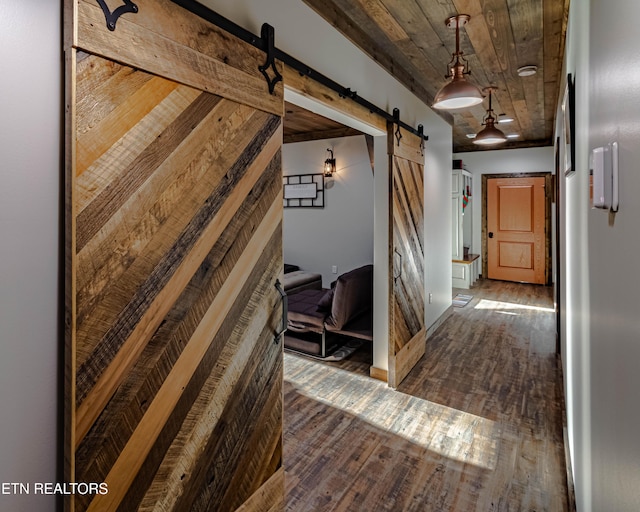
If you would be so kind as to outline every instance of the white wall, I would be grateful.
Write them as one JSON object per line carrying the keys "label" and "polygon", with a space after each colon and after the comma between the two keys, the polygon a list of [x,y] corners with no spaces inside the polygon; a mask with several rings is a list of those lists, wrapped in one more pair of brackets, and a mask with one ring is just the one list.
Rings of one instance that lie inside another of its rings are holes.
{"label": "white wall", "polygon": [[474,253],[481,254],[482,244],[482,174],[493,174],[539,172],[554,172],[554,147],[547,147],[481,151],[454,154],[453,158],[462,160],[467,170],[473,174],[473,183],[471,204],[473,220],[473,231],[472,248]]}
{"label": "white wall", "polygon": [[[563,360],[569,445],[572,461],[577,507],[580,512],[597,512],[603,508],[593,508],[592,486],[594,482],[592,474],[593,466],[591,440],[591,335],[589,326],[591,289],[588,271],[590,254],[588,248],[588,152],[589,112],[588,87],[589,63],[588,59],[590,42],[589,23],[590,0],[571,4],[566,46],[565,65],[566,71],[576,78],[576,132],[575,136],[576,158],[576,173],[560,182],[563,207],[561,213],[561,229],[564,233],[561,248],[561,263],[564,267],[562,288],[564,292],[565,321],[562,327],[563,349]],[[613,506],[603,510],[616,510]]]}
{"label": "white wall", "polygon": [[[0,123],[0,262],[0,437],[0,482],[56,482],[57,418],[59,404],[57,373],[59,347],[57,298],[58,294],[59,201],[61,146],[61,6],[59,2],[4,0],[0,4],[0,17],[3,21],[3,33],[0,54],[3,70],[0,91],[2,117]],[[14,512],[53,511],[56,501],[50,496],[0,494],[0,509]]]}
{"label": "white wall", "polygon": [[[327,148],[333,148],[337,171],[333,178],[326,181],[324,209],[306,208],[285,208],[283,226],[284,262],[295,264],[306,270],[321,273],[323,277],[323,286],[328,287],[340,274],[366,264],[373,264],[373,175],[364,135],[335,139],[286,144],[283,148],[283,175],[322,173]],[[337,266],[337,274],[332,273],[332,265]]]}
{"label": "white wall", "polygon": [[[634,271],[640,249],[640,203],[637,198],[640,190],[640,176],[637,163],[640,158],[640,56],[637,50],[637,21],[640,16],[640,4],[635,0],[572,2],[567,67],[576,77],[577,105],[577,172],[567,183],[567,195],[571,202],[567,217],[569,237],[567,263],[573,291],[568,319],[568,349],[573,355],[568,377],[573,386],[570,424],[573,440],[577,491],[581,511],[614,510],[618,512],[640,511],[640,410],[638,399],[640,387],[640,325],[637,292],[640,287],[640,274]],[[588,156],[590,149],[614,141],[620,144],[620,210],[616,215],[588,208]],[[622,69],[627,71],[616,79]]]}
{"label": "white wall", "polygon": [[[208,0],[201,2],[258,35],[264,22],[274,26],[276,46],[343,85],[357,91],[359,95],[389,112],[395,107],[400,109],[402,120],[413,126],[423,124],[425,132],[429,137],[425,159],[425,236],[426,250],[425,261],[426,293],[433,293],[433,302],[427,305],[426,324],[432,325],[451,305],[451,223],[450,201],[451,127],[423,103],[301,1],[281,0],[237,0],[233,2],[226,0]],[[381,369],[388,367],[388,244],[387,222],[388,214],[388,162],[385,137],[375,137],[374,216],[374,366]]]}

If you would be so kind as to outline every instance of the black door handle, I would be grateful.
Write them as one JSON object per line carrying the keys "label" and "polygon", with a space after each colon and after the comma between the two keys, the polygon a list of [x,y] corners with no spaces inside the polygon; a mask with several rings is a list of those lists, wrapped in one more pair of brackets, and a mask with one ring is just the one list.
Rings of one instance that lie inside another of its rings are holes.
{"label": "black door handle", "polygon": [[493,238],[494,234],[493,232],[489,232],[488,235],[489,238]]}
{"label": "black door handle", "polygon": [[402,264],[403,262],[402,252],[401,254],[398,249],[394,247],[394,253],[398,255],[399,257],[399,271],[398,275],[395,275],[395,271],[394,274],[393,278],[394,280],[394,284],[400,277],[401,279],[403,266]]}
{"label": "black door handle", "polygon": [[276,279],[275,286],[281,298],[282,306],[281,328],[275,333],[274,338],[274,343],[279,343],[283,334],[287,331],[288,323],[288,295],[284,292],[278,279]]}

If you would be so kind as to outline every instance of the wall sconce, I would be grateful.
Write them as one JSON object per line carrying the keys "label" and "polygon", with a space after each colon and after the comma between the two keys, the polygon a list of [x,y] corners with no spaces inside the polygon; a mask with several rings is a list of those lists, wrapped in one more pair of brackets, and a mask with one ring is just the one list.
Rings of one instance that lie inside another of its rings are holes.
{"label": "wall sconce", "polygon": [[450,72],[448,76],[451,80],[443,86],[437,93],[434,99],[433,108],[440,109],[454,109],[465,108],[480,104],[483,100],[482,94],[478,87],[467,81],[465,75],[471,74],[468,68],[468,62],[463,58],[463,53],[460,49],[460,43],[459,28],[467,24],[471,16],[464,14],[456,16],[453,16],[447,19],[445,23],[450,28],[455,28],[456,32],[456,50],[448,66]]}
{"label": "wall sconce", "polygon": [[329,155],[325,160],[324,165],[324,177],[331,177],[336,171],[336,161],[332,149],[328,148],[327,151]]}
{"label": "wall sconce", "polygon": [[489,107],[484,118],[482,123],[485,127],[477,134],[473,141],[474,144],[485,145],[491,145],[505,142],[507,139],[502,131],[495,127],[496,120],[492,108],[492,91],[496,89],[493,87],[489,87],[484,89],[489,95]]}

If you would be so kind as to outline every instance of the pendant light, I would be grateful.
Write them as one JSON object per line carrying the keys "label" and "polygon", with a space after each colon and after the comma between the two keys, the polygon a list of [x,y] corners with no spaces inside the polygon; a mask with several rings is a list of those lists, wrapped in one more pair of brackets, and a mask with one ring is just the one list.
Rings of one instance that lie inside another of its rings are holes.
{"label": "pendant light", "polygon": [[433,108],[446,110],[451,109],[457,109],[470,107],[482,103],[483,99],[481,91],[474,85],[466,80],[465,75],[471,74],[468,68],[468,63],[463,56],[463,52],[460,49],[460,40],[459,29],[469,21],[470,16],[465,14],[461,14],[447,19],[445,23],[450,28],[455,28],[456,32],[456,50],[448,66],[450,73],[448,76],[451,80],[439,90],[434,99]]}
{"label": "pendant light", "polygon": [[505,142],[507,139],[502,131],[495,127],[496,120],[492,108],[492,91],[496,89],[492,87],[484,88],[484,92],[488,92],[489,98],[489,107],[484,118],[482,123],[485,127],[477,134],[473,141],[474,144],[485,145],[491,145]]}

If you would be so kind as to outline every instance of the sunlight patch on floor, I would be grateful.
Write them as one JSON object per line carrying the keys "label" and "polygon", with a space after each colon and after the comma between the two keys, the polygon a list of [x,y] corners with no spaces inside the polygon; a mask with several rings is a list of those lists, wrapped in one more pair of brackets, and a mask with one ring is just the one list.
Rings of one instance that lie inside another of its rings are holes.
{"label": "sunlight patch on floor", "polygon": [[475,307],[475,309],[502,310],[533,310],[537,311],[554,313],[556,311],[552,308],[506,302],[496,301],[485,299],[481,299]]}
{"label": "sunlight patch on floor", "polygon": [[285,354],[285,381],[291,384],[300,393],[310,398],[353,415],[373,426],[400,437],[445,457],[488,469],[495,469],[497,461],[500,435],[500,426],[494,421],[398,392],[390,388],[383,382],[293,355]]}

